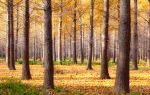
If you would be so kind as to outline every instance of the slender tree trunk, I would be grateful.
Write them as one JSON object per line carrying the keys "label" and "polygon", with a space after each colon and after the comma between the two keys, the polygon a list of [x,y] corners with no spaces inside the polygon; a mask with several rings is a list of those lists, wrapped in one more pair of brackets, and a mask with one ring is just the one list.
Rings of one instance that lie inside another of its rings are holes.
{"label": "slender tree trunk", "polygon": [[148,25],[149,23],[148,28],[149,26],[149,30],[148,33],[149,31],[148,36],[148,48],[147,57],[148,55],[147,61],[147,63],[150,67],[150,0],[148,0],[149,2],[149,21]]}
{"label": "slender tree trunk", "polygon": [[9,2],[10,6],[10,68],[8,69],[12,70],[15,70],[15,66],[14,53],[14,23],[13,10],[13,0],[9,0],[10,4]]}
{"label": "slender tree trunk", "polygon": [[100,33],[100,61],[102,61],[102,33]]}
{"label": "slender tree trunk", "polygon": [[54,61],[56,61],[56,36],[54,32],[54,39],[53,43],[54,53]]}
{"label": "slender tree trunk", "polygon": [[120,0],[118,0],[117,5],[118,18],[118,32],[117,37],[116,46],[117,50],[116,51],[116,57],[117,55],[116,59],[117,57],[116,61],[118,62],[119,51],[118,53],[119,49],[119,44],[118,46],[119,41],[118,37],[120,29],[120,18],[119,20],[120,16]]}
{"label": "slender tree trunk", "polygon": [[115,95],[119,95],[128,93],[130,92],[129,85],[129,63],[130,57],[129,59],[130,53],[130,37],[131,33],[130,35],[131,30],[130,21],[131,20],[130,15],[130,0],[120,0],[120,23],[119,40],[119,54],[118,59],[117,70],[115,84],[115,90],[114,88]]}
{"label": "slender tree trunk", "polygon": [[80,50],[81,62],[83,65],[84,61],[84,56],[83,43],[83,28],[82,15],[80,17]]}
{"label": "slender tree trunk", "polygon": [[138,36],[137,23],[137,0],[134,0],[134,27],[133,40],[133,58],[132,56],[133,60],[133,70],[137,70],[138,68]]}
{"label": "slender tree trunk", "polygon": [[52,47],[53,49],[52,42],[52,9],[51,2],[53,1],[49,0],[44,0],[44,87],[47,88],[54,88],[54,72],[53,57],[53,51]]}
{"label": "slender tree trunk", "polygon": [[74,21],[73,29],[74,27],[73,34],[73,63],[76,64],[77,64],[77,58],[76,45],[76,17],[77,13],[76,15],[77,7],[77,0],[74,0],[74,18],[73,23]]}
{"label": "slender tree trunk", "polygon": [[61,65],[62,63],[62,41],[61,43],[62,37],[62,13],[63,9],[62,8],[62,0],[60,0],[59,11],[59,21],[58,32],[59,30],[58,37],[58,59],[60,63]]}
{"label": "slender tree trunk", "polygon": [[94,0],[91,0],[91,4],[90,7],[91,5],[90,10],[90,30],[89,43],[89,47],[88,54],[89,52],[88,57],[88,61],[87,70],[92,70],[92,60],[93,46],[93,38],[94,28],[93,30],[94,26],[93,22],[94,12]]}
{"label": "slender tree trunk", "polygon": [[65,37],[66,34],[64,32],[64,45],[63,50],[64,48],[63,52],[64,50],[64,56],[63,54],[64,57],[63,58],[65,62],[66,58],[66,35]]}
{"label": "slender tree trunk", "polygon": [[29,17],[30,19],[29,10],[29,0],[24,0],[24,7],[25,5],[24,12],[24,30],[23,34],[24,32],[23,37],[24,41],[23,50],[23,57],[22,72],[22,78],[23,80],[27,80],[31,79],[30,69],[29,64],[29,35],[30,25],[30,21]]}
{"label": "slender tree trunk", "polygon": [[116,32],[115,30],[114,37],[114,48],[113,59],[113,63],[116,63]]}
{"label": "slender tree trunk", "polygon": [[10,67],[10,0],[7,0],[7,8],[8,14],[7,12],[8,18],[7,16],[8,22],[7,35],[7,42],[6,51],[7,49],[6,54],[6,61],[9,69]]}
{"label": "slender tree trunk", "polygon": [[36,38],[34,35],[33,42],[33,59],[35,62],[36,58],[36,51],[37,53],[36,48],[36,40],[35,42]]}
{"label": "slender tree trunk", "polygon": [[71,41],[72,43],[71,34],[69,37],[69,57],[71,61],[72,55],[72,48]]}
{"label": "slender tree trunk", "polygon": [[17,9],[16,7],[17,15],[16,19],[17,17],[17,22],[16,26],[17,24],[16,29],[16,34],[15,47],[15,63],[17,61],[18,57],[18,38],[19,26],[19,8],[18,10],[19,5],[17,3]]}
{"label": "slender tree trunk", "polygon": [[108,58],[109,60],[108,55],[108,39],[109,41],[108,37],[109,39],[108,35],[109,21],[109,0],[104,0],[104,20],[103,24],[105,24],[103,26],[104,40],[103,54],[102,57],[101,69],[101,73],[100,78],[103,79],[110,79],[109,73],[108,70]]}

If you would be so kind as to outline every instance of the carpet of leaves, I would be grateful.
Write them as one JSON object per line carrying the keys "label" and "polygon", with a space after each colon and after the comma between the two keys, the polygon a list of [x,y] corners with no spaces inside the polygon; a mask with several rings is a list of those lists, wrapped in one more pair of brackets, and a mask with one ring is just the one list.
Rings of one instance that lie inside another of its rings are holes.
{"label": "carpet of leaves", "polygon": [[[113,93],[115,79],[116,67],[114,66],[110,67],[109,70],[111,78],[112,79],[106,80],[102,80],[98,77],[100,77],[100,66],[97,65],[93,67],[93,70],[89,71],[86,70],[86,66],[82,65],[74,65],[66,66],[56,65],[55,68],[55,86],[60,88],[64,90],[59,93],[57,93],[50,91],[49,92],[49,93],[53,93],[53,95],[72,95],[70,94],[66,94],[64,93],[71,92],[80,92],[79,94],[78,93],[74,95],[77,95],[82,95],[82,92],[84,93],[83,95],[108,95],[112,95]],[[130,84],[131,92],[133,91],[137,95],[136,92],[140,92],[141,94],[142,95],[150,95],[150,69],[148,68],[141,67],[138,71],[131,70],[130,73]],[[42,88],[43,80],[43,66],[41,65],[31,65],[30,68],[31,68],[32,80],[27,81],[23,81],[23,83],[32,84],[32,85],[41,86]],[[17,78],[21,79],[21,70],[22,66],[20,65],[16,65],[16,69],[18,70],[13,71],[9,71],[6,64],[4,64],[0,63],[0,79],[11,78]]]}

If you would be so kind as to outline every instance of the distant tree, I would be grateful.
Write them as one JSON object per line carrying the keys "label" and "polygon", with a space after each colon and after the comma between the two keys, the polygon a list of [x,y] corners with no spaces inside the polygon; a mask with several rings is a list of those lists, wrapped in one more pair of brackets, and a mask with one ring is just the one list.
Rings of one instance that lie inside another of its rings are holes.
{"label": "distant tree", "polygon": [[53,1],[49,0],[44,0],[44,87],[47,88],[54,88],[54,73],[53,58],[53,51],[52,36],[52,9],[51,2]]}
{"label": "distant tree", "polygon": [[88,57],[88,61],[87,70],[91,70],[92,68],[92,60],[93,46],[93,38],[94,28],[93,30],[94,26],[93,20],[94,16],[94,0],[91,0],[91,4],[90,7],[91,5],[90,10],[90,30],[89,43],[89,47],[88,54],[89,52]]}
{"label": "distant tree", "polygon": [[58,33],[58,59],[61,65],[62,63],[62,10],[63,12],[62,0],[58,0],[60,1],[59,6],[59,20]]}
{"label": "distant tree", "polygon": [[129,60],[130,50],[130,38],[131,32],[130,34],[131,30],[130,21],[131,20],[130,15],[130,0],[120,0],[120,23],[119,40],[119,54],[118,59],[117,70],[115,84],[115,90],[114,88],[115,95],[119,95],[128,93],[130,92],[129,85],[129,62],[130,58]]}
{"label": "distant tree", "polygon": [[77,0],[74,0],[74,15],[73,24],[74,22],[73,26],[74,30],[73,31],[73,63],[76,64],[77,64],[77,58],[76,45],[76,26],[77,12]]}
{"label": "distant tree", "polygon": [[109,20],[109,0],[104,0],[104,14],[103,18],[104,16],[103,26],[104,40],[104,44],[102,56],[101,69],[101,73],[100,78],[103,79],[110,79],[109,73],[108,70],[108,41],[109,41],[108,37],[109,39],[108,34]]}
{"label": "distant tree", "polygon": [[16,33],[15,46],[15,53],[14,57],[16,58],[14,58],[16,63],[17,59],[18,59],[18,38],[19,26],[19,5],[17,3],[16,9],[17,13],[16,20],[17,18],[16,23]]}
{"label": "distant tree", "polygon": [[137,0],[134,0],[134,27],[133,40],[133,47],[132,45],[133,49],[132,51],[133,51],[132,55],[133,63],[133,70],[137,70],[138,68],[138,36],[137,23],[138,23],[137,20]]}
{"label": "distant tree", "polygon": [[81,62],[83,65],[84,61],[84,42],[83,33],[84,35],[83,27],[82,14],[82,12],[79,13],[80,17],[80,50]]}
{"label": "distant tree", "polygon": [[22,78],[23,80],[27,80],[31,79],[30,69],[29,64],[29,35],[30,25],[30,21],[29,17],[30,19],[29,10],[29,0],[24,0],[24,7],[25,5],[24,12],[24,29],[23,34],[24,32],[23,37],[24,41],[22,42],[24,42],[23,49],[23,57],[22,72]]}
{"label": "distant tree", "polygon": [[53,51],[54,55],[53,53],[54,57],[55,58],[53,58],[55,62],[57,58],[56,57],[56,36],[54,32],[53,44]]}

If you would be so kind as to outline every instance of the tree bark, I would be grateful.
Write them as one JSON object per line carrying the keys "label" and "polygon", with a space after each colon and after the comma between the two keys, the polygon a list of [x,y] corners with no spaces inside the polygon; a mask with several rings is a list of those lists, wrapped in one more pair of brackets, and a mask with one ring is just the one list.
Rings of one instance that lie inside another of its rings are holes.
{"label": "tree bark", "polygon": [[56,36],[54,32],[54,38],[53,44],[54,52],[53,51],[54,55],[54,60],[55,62],[57,58],[56,57],[56,37],[55,36]]}
{"label": "tree bark", "polygon": [[7,0],[7,10],[8,14],[7,12],[8,18],[7,16],[8,22],[7,35],[7,42],[6,51],[7,49],[6,54],[6,61],[9,69],[10,67],[10,2],[11,1]]}
{"label": "tree bark", "polygon": [[130,35],[131,30],[130,21],[131,20],[130,15],[130,0],[120,0],[120,23],[119,40],[119,54],[118,59],[117,70],[115,84],[115,90],[114,88],[115,95],[119,95],[128,93],[130,92],[129,85],[129,64],[130,48],[130,39],[131,33]]}
{"label": "tree bark", "polygon": [[18,10],[19,6],[17,3],[17,9],[16,7],[17,14],[17,18],[16,16],[17,20],[16,23],[17,21],[16,26],[16,34],[15,47],[15,56],[14,54],[15,58],[15,63],[17,61],[18,57],[18,38],[19,26],[19,8]]}
{"label": "tree bark", "polygon": [[62,13],[63,9],[62,8],[62,0],[60,0],[59,11],[59,21],[58,32],[59,30],[58,37],[58,60],[60,63],[61,65],[62,63]]}
{"label": "tree bark", "polygon": [[10,10],[10,68],[8,69],[12,70],[16,70],[15,67],[14,53],[14,23],[13,10],[13,0],[9,0]]}
{"label": "tree bark", "polygon": [[82,18],[82,14],[80,14],[80,50],[81,62],[83,65],[84,61],[84,55],[83,42],[83,25]]}
{"label": "tree bark", "polygon": [[53,90],[54,86],[54,72],[53,57],[53,51],[52,47],[53,49],[52,38],[52,9],[51,2],[53,1],[49,0],[44,0],[44,87],[47,88],[52,88]]}
{"label": "tree bark", "polygon": [[74,22],[73,29],[74,27],[73,34],[73,63],[76,64],[77,64],[77,58],[76,45],[76,17],[77,13],[76,15],[77,7],[77,0],[74,0],[74,17],[73,24]]}
{"label": "tree bark", "polygon": [[100,78],[103,79],[110,79],[109,73],[108,70],[108,58],[109,60],[108,55],[108,41],[109,41],[108,37],[109,39],[108,34],[109,20],[109,0],[104,0],[104,19],[103,26],[104,40],[104,45],[102,53],[103,52],[102,58],[101,69],[101,73]]}
{"label": "tree bark", "polygon": [[89,52],[88,61],[87,70],[92,70],[92,60],[93,46],[93,38],[94,28],[93,30],[94,26],[93,22],[94,12],[94,0],[91,0],[90,11],[90,30],[89,43],[89,49],[88,54]]}
{"label": "tree bark", "polygon": [[114,37],[114,46],[113,59],[113,63],[116,63],[116,32],[115,30]]}
{"label": "tree bark", "polygon": [[24,32],[23,37],[24,41],[23,50],[23,57],[22,72],[22,78],[23,80],[27,80],[31,79],[30,69],[29,64],[29,35],[30,25],[30,21],[29,17],[30,19],[29,10],[29,0],[24,0],[24,7],[25,5],[24,12],[24,30],[23,34]]}
{"label": "tree bark", "polygon": [[147,59],[147,63],[150,67],[150,0],[148,0],[149,2],[149,23],[148,24],[149,30],[148,33],[149,31],[148,36],[148,46]]}
{"label": "tree bark", "polygon": [[67,57],[66,54],[66,35],[65,37],[66,34],[64,32],[63,36],[64,34],[64,43],[63,41],[64,45],[63,50],[64,52],[63,57],[64,62],[65,61]]}
{"label": "tree bark", "polygon": [[134,0],[134,27],[133,40],[133,57],[132,55],[133,61],[133,70],[138,70],[138,36],[137,23],[137,0]]}

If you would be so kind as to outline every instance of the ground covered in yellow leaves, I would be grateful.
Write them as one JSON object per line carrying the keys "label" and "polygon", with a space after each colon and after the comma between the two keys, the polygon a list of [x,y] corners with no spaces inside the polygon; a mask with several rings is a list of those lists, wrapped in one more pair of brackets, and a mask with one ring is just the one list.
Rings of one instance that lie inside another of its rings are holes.
{"label": "ground covered in yellow leaves", "polygon": [[[61,90],[56,93],[50,91],[50,93],[54,93],[54,95],[68,95],[67,92],[73,92],[74,94],[75,95],[112,95],[113,91],[113,88],[115,80],[115,73],[116,71],[115,66],[110,67],[109,70],[111,78],[112,79],[106,80],[102,80],[98,77],[100,77],[100,67],[101,66],[97,65],[94,66],[92,71],[87,71],[85,65],[74,65],[66,66],[56,65],[55,68],[55,85],[58,90]],[[130,82],[131,92],[133,92],[133,95],[150,95],[150,69],[148,68],[142,67],[137,71],[130,70]],[[31,67],[32,80],[27,81],[23,81],[23,83],[26,83],[31,85],[35,85],[39,87],[42,87],[43,81],[43,66],[41,65],[33,65],[29,66]],[[14,78],[21,79],[21,70],[22,66],[20,65],[16,65],[16,71],[9,71],[6,64],[2,64],[1,62],[0,67],[0,79]]]}

